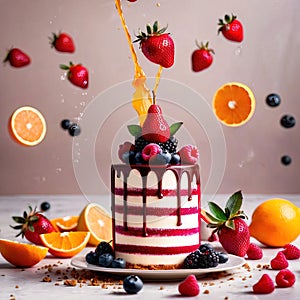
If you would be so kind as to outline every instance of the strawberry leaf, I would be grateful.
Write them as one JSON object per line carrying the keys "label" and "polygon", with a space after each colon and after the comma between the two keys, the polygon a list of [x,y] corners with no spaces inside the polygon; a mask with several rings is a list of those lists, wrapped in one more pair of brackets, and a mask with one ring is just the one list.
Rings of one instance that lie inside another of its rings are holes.
{"label": "strawberry leaf", "polygon": [[228,210],[230,214],[230,216],[234,216],[240,209],[242,205],[242,201],[243,197],[241,191],[239,191],[230,196],[230,197],[227,202],[225,207],[225,211]]}
{"label": "strawberry leaf", "polygon": [[142,130],[141,126],[137,125],[128,125],[127,127],[131,135],[132,135],[136,138],[141,136],[142,134]]}
{"label": "strawberry leaf", "polygon": [[207,218],[208,218],[211,223],[219,223],[220,220],[216,218],[211,214],[207,212],[205,213]]}
{"label": "strawberry leaf", "polygon": [[235,229],[235,225],[233,220],[228,220],[225,224],[225,226],[233,230]]}
{"label": "strawberry leaf", "polygon": [[222,222],[225,222],[227,219],[227,217],[222,208],[215,203],[213,202],[208,202],[208,205],[210,210],[216,219],[217,219]]}
{"label": "strawberry leaf", "polygon": [[170,135],[174,135],[180,128],[183,124],[183,122],[179,122],[172,124],[170,127]]}
{"label": "strawberry leaf", "polygon": [[20,224],[25,224],[25,222],[26,222],[24,218],[15,216],[13,216],[12,219],[16,222]]}

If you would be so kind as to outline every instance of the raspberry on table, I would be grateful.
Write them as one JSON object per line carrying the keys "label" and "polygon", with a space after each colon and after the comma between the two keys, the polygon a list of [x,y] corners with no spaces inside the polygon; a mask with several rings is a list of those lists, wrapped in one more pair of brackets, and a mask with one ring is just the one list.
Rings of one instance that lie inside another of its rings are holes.
{"label": "raspberry on table", "polygon": [[285,255],[286,259],[291,260],[299,259],[300,257],[300,249],[296,246],[292,244],[288,244],[284,246],[284,250],[281,252]]}
{"label": "raspberry on table", "polygon": [[256,294],[268,294],[273,292],[275,288],[274,282],[268,274],[263,274],[259,280],[252,286],[253,292]]}
{"label": "raspberry on table", "polygon": [[275,281],[278,287],[284,287],[282,288],[289,287],[293,286],[296,280],[295,274],[293,272],[288,269],[283,269],[282,271],[281,269],[277,275],[276,274]]}
{"label": "raspberry on table", "polygon": [[200,290],[200,288],[196,278],[195,275],[189,275],[179,284],[178,289],[179,293],[184,296],[189,296],[191,297],[196,296],[199,294]]}
{"label": "raspberry on table", "polygon": [[280,251],[281,252],[278,252],[276,256],[270,261],[270,266],[271,264],[272,269],[277,270],[279,270],[287,268],[289,264],[284,254]]}
{"label": "raspberry on table", "polygon": [[253,260],[257,260],[262,258],[263,256],[263,252],[261,248],[257,245],[253,243],[250,243],[249,247],[246,254],[248,258],[248,259]]}

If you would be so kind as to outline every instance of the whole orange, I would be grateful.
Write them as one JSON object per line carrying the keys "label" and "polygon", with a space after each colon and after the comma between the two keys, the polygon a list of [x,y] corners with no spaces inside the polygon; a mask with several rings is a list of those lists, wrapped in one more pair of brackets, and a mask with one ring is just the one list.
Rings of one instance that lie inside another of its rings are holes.
{"label": "whole orange", "polygon": [[300,235],[300,209],[289,200],[277,198],[273,198],[265,201],[258,206],[254,211],[252,215],[252,220],[249,227],[251,236],[258,240],[260,242],[268,246],[275,247],[282,247],[287,244],[293,242]]}

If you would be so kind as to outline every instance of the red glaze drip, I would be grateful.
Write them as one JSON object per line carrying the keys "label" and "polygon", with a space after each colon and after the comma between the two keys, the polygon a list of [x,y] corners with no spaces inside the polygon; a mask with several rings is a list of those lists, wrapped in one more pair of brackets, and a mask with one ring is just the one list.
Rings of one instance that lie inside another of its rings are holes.
{"label": "red glaze drip", "polygon": [[162,179],[165,172],[169,170],[172,171],[176,178],[177,184],[176,192],[177,198],[177,224],[178,226],[182,225],[181,216],[181,179],[183,174],[187,172],[188,184],[188,200],[191,200],[193,192],[191,185],[193,177],[195,176],[197,186],[197,190],[199,190],[198,199],[200,209],[200,174],[198,165],[186,165],[166,166],[162,166],[132,165],[119,164],[115,165],[112,165],[111,178],[112,186],[111,184],[112,203],[113,231],[115,236],[115,197],[116,193],[115,182],[115,175],[120,178],[122,173],[124,178],[123,193],[124,206],[123,217],[123,222],[124,230],[128,230],[127,221],[128,210],[127,205],[128,188],[127,187],[127,179],[130,173],[133,169],[138,170],[142,178],[142,187],[143,209],[143,236],[147,236],[147,188],[147,178],[150,171],[154,171],[158,179],[157,196],[159,199],[163,198],[162,185]]}

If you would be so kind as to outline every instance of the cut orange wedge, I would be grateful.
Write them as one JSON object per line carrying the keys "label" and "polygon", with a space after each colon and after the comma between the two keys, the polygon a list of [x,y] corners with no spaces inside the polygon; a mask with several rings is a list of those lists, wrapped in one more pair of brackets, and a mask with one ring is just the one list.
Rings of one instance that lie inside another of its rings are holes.
{"label": "cut orange wedge", "polygon": [[98,204],[94,203],[89,203],[91,204],[87,204],[80,214],[78,221],[77,230],[83,231],[87,231],[91,233],[89,243],[92,246],[96,246],[102,241],[112,241],[112,218],[103,207]]}
{"label": "cut orange wedge", "polygon": [[241,83],[236,82],[233,82],[222,85],[216,92],[213,99],[213,108],[215,115],[219,121],[228,126],[235,127],[240,126],[248,122],[253,115],[255,110],[255,98],[253,93],[250,88],[245,85]]}
{"label": "cut orange wedge", "polygon": [[73,232],[53,232],[45,234],[41,234],[40,237],[42,241],[44,246],[49,248],[49,252],[53,255],[57,257],[67,258],[72,257],[77,254],[81,252],[86,246],[89,240],[90,236],[90,232],[75,231]]}
{"label": "cut orange wedge", "polygon": [[45,136],[46,132],[46,122],[42,114],[36,109],[32,107],[28,106],[24,106],[17,109],[12,115],[10,121],[10,127],[12,134],[16,141],[24,145],[29,146],[33,146],[37,145],[42,142]]}
{"label": "cut orange wedge", "polygon": [[48,252],[48,248],[40,246],[30,244],[22,243],[5,239],[0,239],[0,251],[2,255],[7,261],[15,266],[20,267],[31,267],[41,261],[46,256]]}
{"label": "cut orange wedge", "polygon": [[52,224],[57,230],[58,231],[62,232],[67,231],[75,231],[77,227],[78,219],[80,217],[76,216],[66,216],[64,217],[52,219],[50,220]]}

